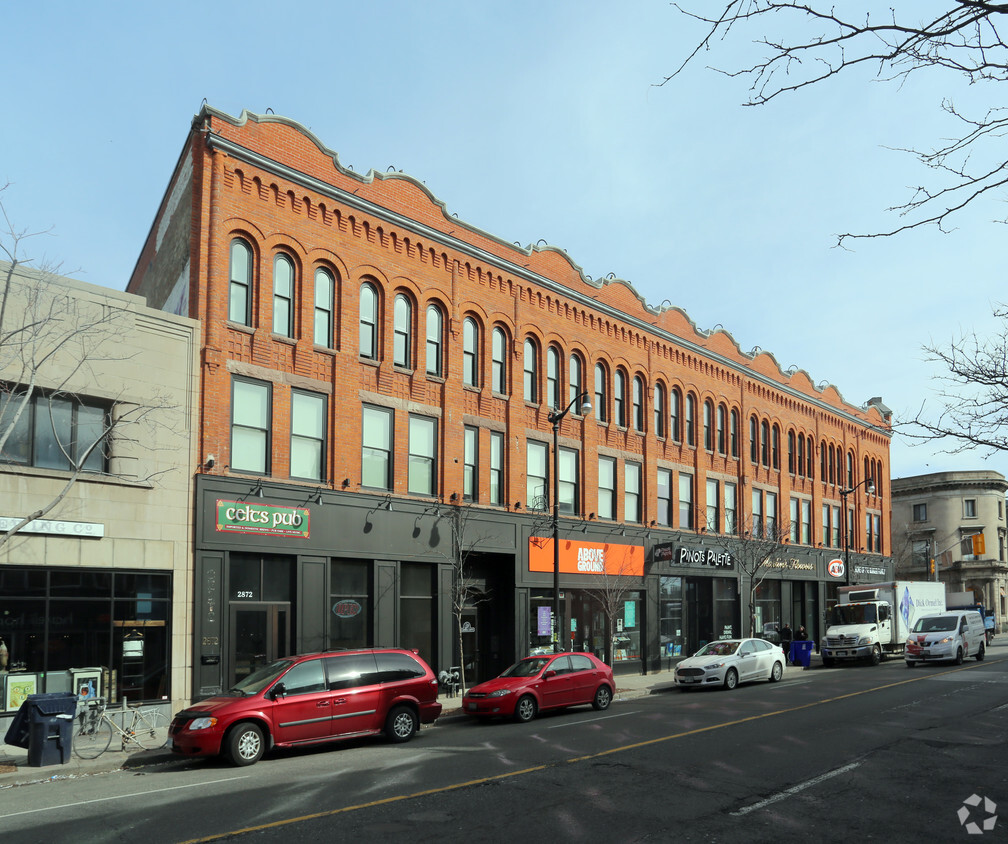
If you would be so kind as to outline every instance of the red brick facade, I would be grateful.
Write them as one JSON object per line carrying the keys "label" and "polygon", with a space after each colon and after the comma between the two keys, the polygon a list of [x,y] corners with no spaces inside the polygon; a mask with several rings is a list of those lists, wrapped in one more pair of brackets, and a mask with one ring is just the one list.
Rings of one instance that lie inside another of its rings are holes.
{"label": "red brick facade", "polygon": [[[595,403],[595,367],[602,363],[607,375],[607,412],[564,418],[560,443],[579,451],[580,513],[598,513],[598,457],[616,457],[616,521],[622,521],[624,469],[628,461],[643,466],[642,525],[658,521],[657,470],[672,470],[671,528],[679,528],[678,474],[692,475],[695,511],[705,513],[706,478],[737,485],[740,523],[749,521],[753,488],[777,493],[779,519],[786,524],[792,496],[811,503],[811,545],[822,543],[823,505],[841,507],[840,489],[876,478],[876,494],[868,496],[862,484],[847,502],[856,508],[851,550],[867,549],[865,515],[880,516],[882,554],[889,555],[889,421],[877,405],[864,409],[846,404],[833,386],[818,391],[805,372],[783,373],[770,353],[745,354],[727,332],[700,333],[680,309],[652,308],[622,280],[591,281],[561,250],[509,245],[454,218],[417,180],[396,173],[361,176],[344,169],[303,127],[281,118],[245,114],[238,120],[206,108],[196,120],[166,198],[127,289],[164,308],[173,299],[203,324],[201,455],[215,454],[214,474],[230,472],[232,375],[243,375],[273,384],[269,476],[280,481],[289,478],[290,390],[300,387],[329,397],[325,486],[355,491],[361,484],[362,403],[395,408],[394,496],[406,496],[409,413],[438,418],[437,494],[444,501],[463,491],[463,425],[479,427],[479,504],[489,502],[490,431],[506,434],[504,507],[526,506],[526,441],[552,441],[546,395],[546,350],[559,349],[561,406],[567,405],[570,356],[581,357],[583,387]],[[250,328],[228,320],[230,243],[243,238],[253,249]],[[281,252],[295,265],[292,339],[273,334],[273,260]],[[315,272],[323,267],[335,277],[334,338],[330,349],[314,343]],[[379,292],[378,356],[374,362],[359,355],[360,289],[370,281]],[[427,375],[425,360],[425,315],[431,303],[444,313],[443,376]],[[410,365],[393,365],[394,298],[404,292],[412,306]],[[479,328],[478,387],[463,385],[463,321],[470,316]],[[523,399],[524,345],[532,337],[538,348],[538,402]],[[506,388],[493,390],[492,330],[502,328],[506,337]],[[613,391],[617,372],[625,377],[626,426],[614,421]],[[634,379],[643,385],[643,431],[634,430]],[[670,401],[681,395],[679,442],[671,432]],[[665,407],[658,432],[654,409],[656,385],[662,385]],[[694,444],[686,442],[686,403],[693,400]],[[184,257],[188,259],[188,291],[178,287]],[[751,431],[753,419],[759,439],[753,463]],[[711,412],[709,442],[705,435],[705,405]],[[732,456],[731,416],[738,422]],[[723,446],[718,413],[724,413]],[[165,243],[177,253],[167,261]]]}

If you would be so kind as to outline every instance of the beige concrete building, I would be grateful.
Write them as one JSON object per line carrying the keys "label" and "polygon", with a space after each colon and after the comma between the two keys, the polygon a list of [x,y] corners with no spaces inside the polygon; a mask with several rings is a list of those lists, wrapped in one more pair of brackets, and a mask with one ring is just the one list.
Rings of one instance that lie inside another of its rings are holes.
{"label": "beige concrete building", "polygon": [[1006,495],[1008,480],[998,472],[980,470],[937,473],[892,479],[892,530],[896,577],[910,579],[938,579],[946,584],[947,592],[972,592],[984,606],[995,610],[998,630],[1004,631],[1008,609],[1008,558],[1006,554]]}
{"label": "beige concrete building", "polygon": [[175,709],[187,702],[191,671],[192,514],[191,479],[195,464],[193,419],[198,396],[198,323],[147,307],[143,298],[33,270],[0,262],[0,692],[0,730],[28,693],[73,690],[114,700],[161,701]]}

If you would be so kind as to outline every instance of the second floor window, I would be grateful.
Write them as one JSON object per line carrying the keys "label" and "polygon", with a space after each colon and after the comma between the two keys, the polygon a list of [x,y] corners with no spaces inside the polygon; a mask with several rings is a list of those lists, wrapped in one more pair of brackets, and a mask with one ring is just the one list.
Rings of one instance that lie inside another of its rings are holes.
{"label": "second floor window", "polygon": [[293,390],[291,394],[291,420],[290,477],[321,480],[325,477],[325,430],[326,400],[323,395]]}
{"label": "second floor window", "polygon": [[560,448],[558,456],[559,467],[558,482],[558,504],[559,512],[570,514],[575,514],[579,512],[579,489],[578,452],[572,449]]}
{"label": "second floor window", "polygon": [[598,515],[600,519],[614,520],[616,516],[616,460],[610,457],[600,456],[598,472]]}
{"label": "second floor window", "polygon": [[364,406],[362,414],[362,486],[377,489],[390,490],[392,486],[393,411],[387,408],[368,406]]}
{"label": "second floor window", "polygon": [[[50,469],[70,470],[78,464],[86,472],[105,473],[107,466],[107,433],[109,421],[109,411],[105,406],[74,396],[50,396],[35,392],[29,398],[15,425],[10,429],[0,457],[2,461]],[[4,419],[12,419],[18,404],[26,399],[26,391],[15,389],[10,395]]]}
{"label": "second floor window", "polygon": [[504,483],[504,434],[493,430],[490,434],[490,466],[489,487],[490,503],[499,506],[503,505],[505,496]]}
{"label": "second floor window", "polygon": [[927,503],[918,503],[913,505],[912,515],[913,521],[918,522],[927,521]]}
{"label": "second floor window", "polygon": [[231,469],[263,475],[269,472],[271,421],[271,386],[266,383],[235,378],[232,385]]}
{"label": "second floor window", "polygon": [[720,496],[719,481],[712,479],[708,479],[706,483],[706,528],[708,532],[717,533],[721,533],[720,502]]}
{"label": "second floor window", "polygon": [[640,522],[642,518],[641,495],[642,486],[641,481],[642,477],[641,464],[626,462],[624,466],[624,520],[630,522]]}
{"label": "second floor window", "polygon": [[411,416],[409,422],[408,490],[411,494],[422,495],[435,495],[437,491],[437,421],[433,418],[421,416]]}
{"label": "second floor window", "polygon": [[475,501],[478,496],[478,466],[479,462],[478,449],[479,431],[476,427],[465,426],[464,431],[463,489],[463,499],[467,501]]}
{"label": "second floor window", "polygon": [[657,474],[657,521],[660,526],[672,526],[672,470],[658,467]]}
{"label": "second floor window", "polygon": [[549,477],[548,468],[548,446],[544,443],[530,440],[527,441],[526,490],[526,506],[533,510],[546,510],[549,506],[547,487]]}
{"label": "second floor window", "polygon": [[736,484],[726,482],[724,492],[724,529],[725,533],[735,535],[738,530],[737,503],[737,488]]}
{"label": "second floor window", "polygon": [[694,516],[693,493],[693,477],[685,473],[679,473],[679,528],[693,530],[695,527]]}

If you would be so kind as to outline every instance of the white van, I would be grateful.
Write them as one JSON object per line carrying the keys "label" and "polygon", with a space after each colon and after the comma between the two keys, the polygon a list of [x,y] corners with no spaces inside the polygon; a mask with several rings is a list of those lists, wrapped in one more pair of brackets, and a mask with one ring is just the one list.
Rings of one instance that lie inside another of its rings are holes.
{"label": "white van", "polygon": [[908,667],[912,667],[918,662],[950,661],[960,665],[966,657],[974,657],[978,662],[985,657],[985,634],[984,623],[980,613],[974,610],[953,610],[940,614],[923,616],[917,619],[907,639],[905,649],[905,660]]}

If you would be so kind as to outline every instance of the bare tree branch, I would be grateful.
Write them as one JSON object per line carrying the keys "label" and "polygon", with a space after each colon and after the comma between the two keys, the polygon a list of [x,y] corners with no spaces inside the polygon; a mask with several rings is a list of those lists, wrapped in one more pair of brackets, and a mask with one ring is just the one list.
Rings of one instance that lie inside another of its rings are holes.
{"label": "bare tree branch", "polygon": [[[763,51],[763,57],[743,67],[727,70],[713,68],[726,76],[749,80],[748,106],[765,106],[777,98],[865,68],[879,81],[901,84],[915,72],[938,69],[962,76],[971,85],[1008,81],[1008,45],[1000,33],[1001,16],[1008,14],[1008,4],[967,0],[946,0],[946,9],[927,18],[917,2],[894,4],[879,15],[838,10],[835,5],[759,0],[730,0],[717,14],[673,4],[681,13],[705,25],[706,32],[686,59],[657,85],[662,86],[679,76],[702,53],[713,49],[737,30],[753,31],[752,40]],[[902,149],[945,181],[936,188],[916,187],[907,201],[888,208],[908,222],[881,232],[837,234],[837,246],[858,238],[890,237],[920,227],[933,226],[947,233],[949,219],[982,197],[1003,189],[1008,181],[1008,163],[1001,140],[1008,125],[1005,109],[992,107],[982,118],[971,118],[959,112],[949,99],[940,106],[962,124],[962,134],[932,150]]]}

